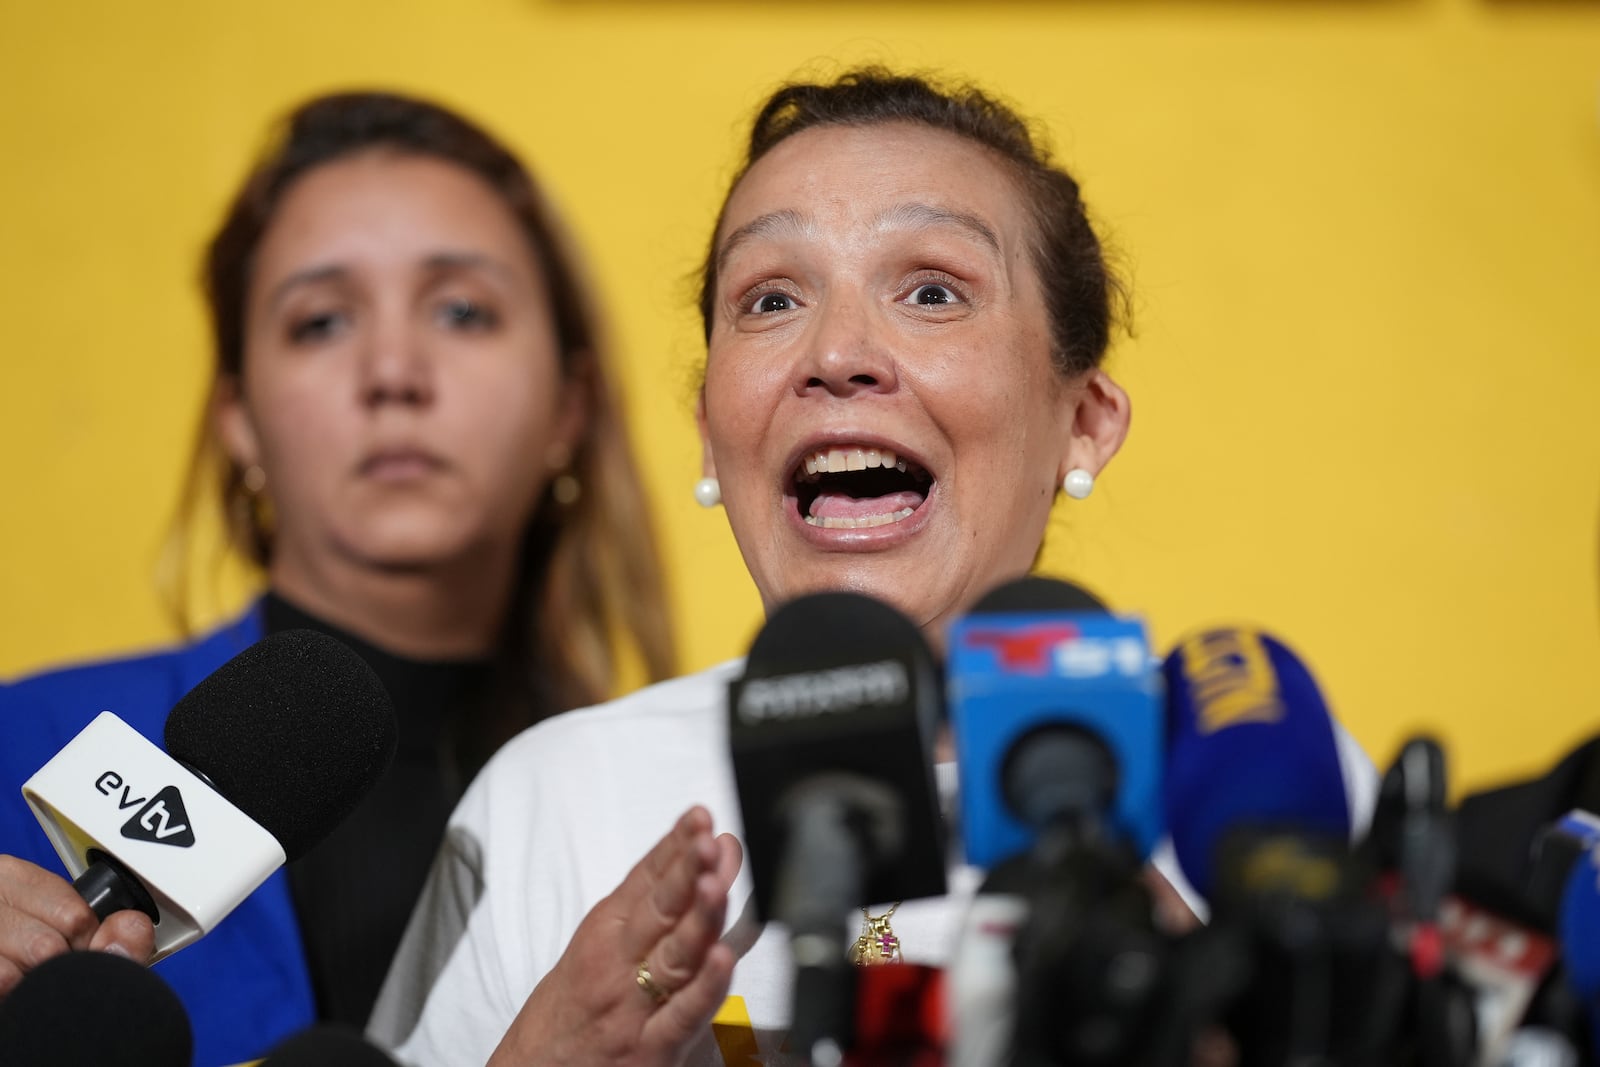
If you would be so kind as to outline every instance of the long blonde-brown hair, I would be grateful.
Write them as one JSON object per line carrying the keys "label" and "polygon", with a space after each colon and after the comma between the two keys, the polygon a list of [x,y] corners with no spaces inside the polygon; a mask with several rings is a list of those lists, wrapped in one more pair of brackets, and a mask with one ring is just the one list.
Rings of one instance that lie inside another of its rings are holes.
{"label": "long blonde-brown hair", "polygon": [[[468,120],[434,103],[390,93],[363,92],[323,95],[295,108],[241,187],[208,249],[202,272],[215,352],[213,391],[242,376],[247,298],[257,250],[289,188],[312,169],[360,153],[378,150],[437,159],[461,167],[485,181],[516,218],[546,280],[563,374],[582,385],[589,407],[585,432],[567,468],[581,488],[576,500],[559,503],[549,487],[523,536],[516,588],[496,649],[495,691],[458,734],[462,760],[473,767],[516,731],[547,714],[600,701],[612,690],[627,645],[653,681],[670,675],[676,664],[662,575],[648,509],[607,365],[605,339],[574,251],[530,174],[510,151]],[[272,557],[272,522],[258,495],[249,492],[243,472],[224,452],[206,420],[202,426],[173,530],[180,557],[190,551],[185,534],[203,509],[220,499],[228,544],[263,569]],[[167,599],[187,628],[189,560],[175,567]]]}

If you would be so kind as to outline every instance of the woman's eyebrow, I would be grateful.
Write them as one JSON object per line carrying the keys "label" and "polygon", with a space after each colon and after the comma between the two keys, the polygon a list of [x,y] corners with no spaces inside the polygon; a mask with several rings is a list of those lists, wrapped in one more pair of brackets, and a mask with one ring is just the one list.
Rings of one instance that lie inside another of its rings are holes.
{"label": "woman's eyebrow", "polygon": [[811,228],[807,218],[794,209],[783,209],[762,215],[733,231],[723,240],[716,259],[716,267],[720,272],[729,256],[742,244],[754,239],[802,235]]}
{"label": "woman's eyebrow", "polygon": [[[498,259],[482,253],[445,251],[428,255],[423,261],[423,268],[431,273],[443,273],[458,270],[482,269],[508,280],[515,280],[515,273],[512,268]],[[347,266],[335,263],[308,267],[291,273],[279,282],[270,292],[266,306],[270,312],[295,288],[344,279],[351,273]]]}
{"label": "woman's eyebrow", "polygon": [[344,266],[337,264],[327,264],[305,268],[291,273],[274,286],[269,294],[266,306],[268,311],[273,310],[284,298],[290,292],[298,287],[317,284],[322,282],[340,279],[348,273]]}
{"label": "woman's eyebrow", "polygon": [[951,226],[961,229],[991,248],[997,254],[1001,253],[1000,243],[993,229],[976,215],[918,202],[896,204],[879,215],[875,221],[876,229],[918,229]]}
{"label": "woman's eyebrow", "polygon": [[446,251],[432,254],[425,258],[423,265],[429,272],[445,272],[464,269],[468,270],[481,269],[500,276],[507,281],[513,281],[517,278],[515,272],[510,266],[498,259],[483,253]]}
{"label": "woman's eyebrow", "polygon": [[[967,232],[1000,255],[1001,251],[998,237],[990,226],[975,215],[918,202],[906,202],[887,209],[874,220],[874,229],[920,229],[945,226],[953,226]],[[716,265],[719,273],[731,255],[739,246],[752,240],[805,235],[812,227],[809,219],[796,210],[783,209],[764,214],[733,231],[723,240],[717,254]]]}

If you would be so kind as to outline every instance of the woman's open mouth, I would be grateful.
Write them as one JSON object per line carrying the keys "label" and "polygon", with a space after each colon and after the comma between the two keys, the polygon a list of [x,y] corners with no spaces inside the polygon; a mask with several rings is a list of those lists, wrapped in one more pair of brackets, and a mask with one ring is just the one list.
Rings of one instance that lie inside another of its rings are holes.
{"label": "woman's open mouth", "polygon": [[933,479],[927,470],[887,449],[865,446],[835,446],[808,453],[793,473],[793,484],[800,515],[808,525],[829,529],[859,529],[883,526],[909,518],[927,498]]}

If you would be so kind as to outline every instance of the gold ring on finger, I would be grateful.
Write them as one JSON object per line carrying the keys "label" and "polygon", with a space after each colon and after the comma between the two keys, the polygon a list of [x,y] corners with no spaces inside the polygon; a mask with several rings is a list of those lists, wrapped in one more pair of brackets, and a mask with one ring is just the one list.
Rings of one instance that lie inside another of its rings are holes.
{"label": "gold ring on finger", "polygon": [[636,981],[639,987],[658,1005],[664,1003],[669,999],[670,993],[653,979],[647,960],[641,960],[636,971]]}

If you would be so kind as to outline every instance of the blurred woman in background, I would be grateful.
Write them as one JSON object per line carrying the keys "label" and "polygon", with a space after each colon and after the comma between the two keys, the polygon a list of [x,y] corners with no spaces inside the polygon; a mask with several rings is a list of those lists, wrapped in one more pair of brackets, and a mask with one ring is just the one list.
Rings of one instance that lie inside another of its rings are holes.
{"label": "blurred woman in background", "polygon": [[266,633],[307,626],[342,638],[376,670],[397,706],[400,742],[393,766],[355,813],[322,844],[272,878],[211,934],[157,966],[183,998],[196,1030],[197,1064],[246,1061],[315,1018],[363,1024],[458,797],[503,740],[556,712],[601,700],[613,690],[619,660],[633,658],[653,680],[673,672],[674,652],[648,509],[630,452],[591,294],[558,221],[525,168],[505,147],[463,117],[430,102],[380,92],[327,95],[300,106],[242,185],[208,251],[203,272],[217,360],[207,421],[190,470],[180,531],[219,493],[232,546],[266,572],[266,593],[222,629],[155,655],[77,667],[0,687],[0,787],[0,948],[0,996],[42,960],[72,948],[105,948],[148,959],[153,933],[144,915],[121,911],[100,925],[68,883],[18,788],[103,708],[159,741],[166,712],[196,682]]}

